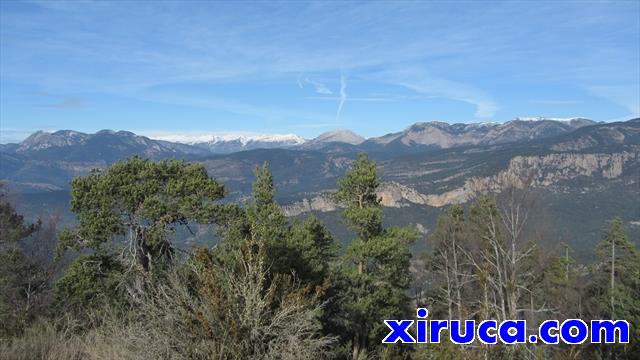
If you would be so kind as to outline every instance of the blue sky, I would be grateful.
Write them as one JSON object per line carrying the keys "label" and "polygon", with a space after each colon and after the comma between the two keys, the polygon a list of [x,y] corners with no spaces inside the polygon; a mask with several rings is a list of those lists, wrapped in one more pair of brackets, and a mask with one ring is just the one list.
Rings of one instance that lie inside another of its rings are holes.
{"label": "blue sky", "polygon": [[18,141],[35,130],[72,129],[91,132],[101,129],[124,129],[148,135],[207,132],[295,133],[309,138],[335,128],[348,128],[368,137],[400,130],[415,122],[437,120],[450,122],[503,121],[519,116],[586,117],[603,121],[626,119],[640,114],[640,1],[406,2],[177,2],[0,1],[0,142]]}

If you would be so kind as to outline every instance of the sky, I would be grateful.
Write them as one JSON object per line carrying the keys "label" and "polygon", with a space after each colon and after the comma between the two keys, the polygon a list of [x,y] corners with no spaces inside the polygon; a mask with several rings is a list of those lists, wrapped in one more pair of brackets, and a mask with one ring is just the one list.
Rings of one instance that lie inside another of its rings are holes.
{"label": "sky", "polygon": [[348,128],[368,138],[398,131],[420,121],[470,122],[503,121],[525,116],[584,117],[600,121],[626,120],[640,115],[640,1],[437,1],[307,2],[103,1],[1,1],[0,6],[0,142],[16,142],[38,130],[72,129],[91,133],[101,129],[127,130],[152,137],[173,134],[236,133],[296,134],[309,138],[331,129]]}

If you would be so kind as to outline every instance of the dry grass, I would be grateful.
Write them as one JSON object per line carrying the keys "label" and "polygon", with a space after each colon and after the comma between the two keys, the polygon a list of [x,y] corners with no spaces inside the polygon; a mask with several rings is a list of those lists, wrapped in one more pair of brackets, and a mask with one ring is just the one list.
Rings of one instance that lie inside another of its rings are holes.
{"label": "dry grass", "polygon": [[40,321],[27,330],[21,337],[0,343],[0,359],[14,360],[31,359],[53,360],[70,359],[106,360],[117,359],[244,359],[319,360],[325,358],[334,339],[321,336],[317,315],[320,307],[308,301],[309,295],[288,279],[267,280],[268,276],[260,254],[249,254],[241,263],[241,271],[233,272],[205,263],[194,271],[198,284],[195,289],[176,273],[171,273],[166,280],[136,297],[134,310],[125,317],[105,314],[118,314],[118,312],[101,311],[99,325],[87,331],[79,331],[69,324],[62,326]]}
{"label": "dry grass", "polygon": [[85,359],[84,344],[77,338],[72,336],[68,336],[63,332],[56,331],[55,327],[49,323],[40,321],[28,328],[21,337],[0,341],[0,358],[8,360],[22,360],[35,359],[58,360],[67,359],[71,360],[78,359]]}

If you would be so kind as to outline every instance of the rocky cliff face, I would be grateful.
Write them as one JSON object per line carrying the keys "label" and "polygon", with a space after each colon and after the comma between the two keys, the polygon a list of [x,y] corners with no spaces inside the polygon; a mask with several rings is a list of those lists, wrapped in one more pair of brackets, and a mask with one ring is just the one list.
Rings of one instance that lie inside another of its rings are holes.
{"label": "rocky cliff face", "polygon": [[[569,181],[582,177],[600,177],[607,180],[612,180],[622,176],[627,166],[640,164],[640,148],[636,150],[610,154],[595,153],[591,154],[567,153],[551,154],[539,156],[515,156],[510,160],[507,168],[494,175],[485,177],[468,177],[463,186],[445,192],[424,194],[411,187],[393,181],[382,183],[379,188],[378,195],[383,206],[396,208],[415,204],[441,207],[468,201],[480,193],[498,193],[506,187],[511,185],[521,188],[528,182],[531,186],[559,192],[571,191],[571,187],[560,185],[565,181]],[[310,199],[306,198],[301,201],[285,206],[285,213],[290,216],[295,216],[306,212],[315,211],[326,212],[336,210],[339,206],[333,202],[328,194],[322,194]],[[583,187],[579,191],[586,191]]]}
{"label": "rocky cliff face", "polygon": [[536,172],[538,176],[535,180],[535,185],[540,186],[545,186],[550,185],[559,180],[571,179],[580,176],[590,176],[599,175],[608,179],[616,178],[622,174],[624,163],[637,159],[637,153],[627,152],[613,154],[553,154],[544,156],[530,157],[518,156],[512,159],[510,163],[509,169],[512,173],[523,175],[532,170]]}
{"label": "rocky cliff face", "polygon": [[329,194],[321,194],[310,199],[306,198],[300,201],[282,206],[285,215],[290,216],[295,216],[313,211],[325,212],[334,211],[338,209],[339,205],[334,202]]}
{"label": "rocky cliff face", "polygon": [[552,154],[541,156],[517,156],[511,159],[508,168],[491,177],[477,178],[471,178],[464,184],[467,189],[477,191],[489,191],[498,192],[506,186],[511,184],[522,188],[528,181],[532,187],[543,187],[553,191],[563,191],[563,187],[558,186],[561,182],[573,180],[582,177],[598,177],[609,180],[616,179],[622,175],[626,166],[638,163],[639,152],[637,150],[610,154],[590,154],[568,153]]}
{"label": "rocky cliff face", "polygon": [[473,177],[466,180],[464,186],[440,195],[445,197],[440,206],[448,205],[453,203],[466,201],[475,194],[485,192],[492,192],[496,193],[511,185],[521,188],[528,182],[531,186],[557,192],[580,191],[586,191],[584,188],[576,189],[561,183],[584,177],[592,178],[599,177],[609,180],[618,179],[629,165],[638,165],[639,157],[639,150],[610,154],[582,154],[572,153],[552,154],[541,156],[516,156],[510,160],[508,168],[492,176],[486,177]]}

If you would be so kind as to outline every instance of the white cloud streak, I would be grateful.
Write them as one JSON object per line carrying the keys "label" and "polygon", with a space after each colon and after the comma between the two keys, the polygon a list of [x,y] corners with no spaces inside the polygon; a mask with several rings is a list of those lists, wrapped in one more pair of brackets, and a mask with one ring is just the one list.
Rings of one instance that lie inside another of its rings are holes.
{"label": "white cloud streak", "polygon": [[336,114],[336,122],[338,122],[344,105],[347,100],[347,92],[346,94],[347,83],[346,78],[344,74],[341,74],[340,79],[340,98],[339,103]]}
{"label": "white cloud streak", "polygon": [[300,72],[297,78],[297,84],[300,89],[304,89],[302,88],[304,87],[302,81],[303,72]]}
{"label": "white cloud streak", "polygon": [[[408,100],[411,98],[400,98],[402,97],[395,98],[387,97],[389,98],[377,97],[353,97],[349,96],[348,98],[350,102],[395,102],[403,100]],[[334,96],[330,97],[326,96],[310,96],[305,99],[315,100],[332,101],[339,101],[343,98]]]}
{"label": "white cloud streak", "polygon": [[312,85],[315,89],[316,93],[323,95],[332,95],[333,93],[325,84],[312,80],[308,78],[305,78],[304,81],[305,82]]}
{"label": "white cloud streak", "polygon": [[475,107],[475,116],[478,118],[489,118],[494,116],[499,108],[498,104],[485,92],[473,86],[435,76],[421,68],[413,67],[403,67],[401,68],[392,68],[388,70],[371,74],[372,78],[401,86],[424,95],[452,99],[470,104]]}
{"label": "white cloud streak", "polygon": [[530,100],[529,102],[533,104],[548,105],[556,105],[560,106],[569,105],[574,105],[584,103],[584,101],[582,100]]}
{"label": "white cloud streak", "polygon": [[607,99],[615,104],[624,108],[629,112],[629,117],[636,117],[640,116],[640,86],[620,85],[609,85],[607,86],[592,86],[588,89],[595,95]]}

